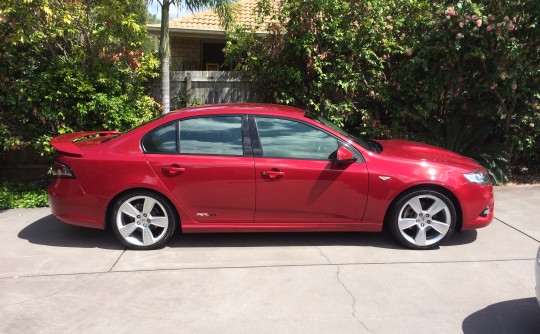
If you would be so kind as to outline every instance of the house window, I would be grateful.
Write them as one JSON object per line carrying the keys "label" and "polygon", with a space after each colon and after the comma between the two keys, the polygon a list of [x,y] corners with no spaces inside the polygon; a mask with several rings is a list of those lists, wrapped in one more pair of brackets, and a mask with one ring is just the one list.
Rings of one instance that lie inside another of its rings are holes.
{"label": "house window", "polygon": [[203,52],[202,56],[203,70],[216,70],[216,66],[220,70],[224,62],[225,57],[223,49],[225,48],[225,43],[203,43]]}

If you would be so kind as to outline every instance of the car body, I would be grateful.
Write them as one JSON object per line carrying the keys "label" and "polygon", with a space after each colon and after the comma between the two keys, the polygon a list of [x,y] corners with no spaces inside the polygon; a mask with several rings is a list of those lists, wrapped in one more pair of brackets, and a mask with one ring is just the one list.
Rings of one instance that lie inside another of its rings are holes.
{"label": "car body", "polygon": [[535,274],[536,284],[535,289],[537,301],[540,307],[540,246],[539,248],[536,255],[535,268]]}
{"label": "car body", "polygon": [[353,137],[326,121],[305,117],[304,111],[292,107],[264,104],[225,104],[191,107],[176,111],[122,134],[113,131],[72,133],[53,138],[50,144],[56,148],[53,177],[47,190],[53,214],[62,221],[74,225],[103,229],[110,224],[121,242],[132,248],[143,249],[162,247],[178,227],[185,233],[212,232],[315,231],[381,231],[385,222],[399,242],[410,248],[421,249],[434,248],[450,237],[454,230],[469,230],[487,226],[493,219],[493,189],[485,169],[473,160],[433,146],[401,140],[372,141]]}

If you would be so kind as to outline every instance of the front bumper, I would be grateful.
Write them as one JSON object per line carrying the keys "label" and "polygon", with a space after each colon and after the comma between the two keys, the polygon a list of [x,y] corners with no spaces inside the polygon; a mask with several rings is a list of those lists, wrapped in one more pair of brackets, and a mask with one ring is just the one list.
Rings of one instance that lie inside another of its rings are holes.
{"label": "front bumper", "polygon": [[462,207],[462,230],[471,230],[484,227],[490,224],[494,218],[494,199],[493,186],[489,185],[482,185],[467,183],[460,189],[457,195]]}

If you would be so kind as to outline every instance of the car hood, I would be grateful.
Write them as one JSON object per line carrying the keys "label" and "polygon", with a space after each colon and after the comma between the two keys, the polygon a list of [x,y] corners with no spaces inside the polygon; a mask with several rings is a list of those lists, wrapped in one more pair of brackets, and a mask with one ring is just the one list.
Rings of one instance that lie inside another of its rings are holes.
{"label": "car hood", "polygon": [[477,169],[482,167],[474,160],[463,156],[448,150],[426,144],[402,140],[380,140],[379,143],[384,147],[380,155],[386,157],[398,158],[423,162],[440,164],[451,165],[468,169]]}

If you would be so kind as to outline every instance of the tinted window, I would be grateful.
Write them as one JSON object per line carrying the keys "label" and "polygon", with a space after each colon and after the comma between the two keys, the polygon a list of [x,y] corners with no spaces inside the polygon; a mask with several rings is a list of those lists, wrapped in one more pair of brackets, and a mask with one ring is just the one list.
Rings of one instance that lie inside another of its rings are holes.
{"label": "tinted window", "polygon": [[143,142],[143,147],[146,152],[153,153],[177,153],[177,142],[176,121],[167,125],[158,128],[152,131],[144,137]]}
{"label": "tinted window", "polygon": [[295,158],[303,159],[324,160],[329,159],[338,147],[338,143],[337,139],[323,131],[301,122],[290,120],[274,118],[256,117],[256,121],[264,157]]}
{"label": "tinted window", "polygon": [[185,154],[225,155],[239,156],[243,155],[243,140],[241,124],[242,116],[220,116],[218,117],[205,117],[188,119],[180,121],[180,153]]}

